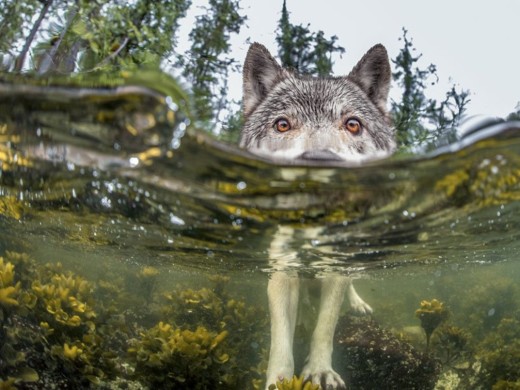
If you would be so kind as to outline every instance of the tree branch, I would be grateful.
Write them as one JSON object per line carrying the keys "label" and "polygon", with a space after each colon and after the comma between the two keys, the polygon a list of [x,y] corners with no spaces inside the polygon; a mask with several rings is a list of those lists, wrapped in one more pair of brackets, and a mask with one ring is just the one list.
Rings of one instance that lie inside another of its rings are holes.
{"label": "tree branch", "polygon": [[117,49],[108,56],[105,58],[97,65],[93,68],[98,68],[102,67],[106,65],[116,57],[118,56],[120,52],[124,49],[130,40],[129,36],[125,36],[122,42]]}
{"label": "tree branch", "polygon": [[67,18],[67,23],[60,35],[60,36],[57,42],[55,42],[50,51],[46,54],[42,60],[38,69],[38,74],[42,75],[46,73],[56,66],[55,62],[58,51],[59,48],[75,17],[78,11],[78,7],[74,7],[73,11]]}
{"label": "tree branch", "polygon": [[54,0],[47,0],[44,4],[39,16],[32,28],[28,37],[20,53],[15,62],[14,72],[20,72],[23,68],[24,63],[28,52],[37,32],[39,29],[43,20],[46,16]]}

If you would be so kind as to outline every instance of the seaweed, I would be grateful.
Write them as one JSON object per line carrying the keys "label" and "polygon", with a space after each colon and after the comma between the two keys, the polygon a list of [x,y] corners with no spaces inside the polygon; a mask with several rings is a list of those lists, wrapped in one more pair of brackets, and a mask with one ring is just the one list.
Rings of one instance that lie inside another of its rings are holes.
{"label": "seaweed", "polygon": [[20,282],[14,284],[14,265],[9,262],[4,262],[4,259],[0,257],[0,305],[3,311],[7,311],[10,307],[19,305],[17,297],[19,293],[20,289]]}
{"label": "seaweed", "polygon": [[269,385],[268,389],[271,390],[322,390],[321,386],[318,384],[314,384],[309,380],[305,380],[302,376],[298,377],[294,376],[290,379],[285,379],[282,381],[278,381],[274,384]]}
{"label": "seaweed", "polygon": [[415,314],[417,318],[419,318],[421,322],[421,326],[425,332],[426,336],[426,349],[428,352],[430,344],[431,336],[437,327],[442,323],[448,318],[449,314],[448,310],[445,308],[443,303],[436,299],[432,299],[431,301],[423,300],[420,304],[420,308],[416,310]]}
{"label": "seaweed", "polygon": [[39,267],[26,255],[6,251],[7,264],[13,275],[12,283],[16,283],[18,300],[15,310],[10,310],[4,318],[2,329],[3,347],[0,352],[1,366],[0,377],[15,375],[16,383],[23,382],[25,388],[35,387],[62,386],[76,388],[84,387],[91,383],[98,383],[113,373],[115,355],[105,351],[104,338],[98,334],[98,327],[95,321],[96,316],[95,303],[92,293],[94,286],[80,276],[62,272],[60,264]]}
{"label": "seaweed", "polygon": [[492,386],[492,390],[520,390],[520,381],[512,381],[500,380]]}
{"label": "seaweed", "polygon": [[[25,254],[6,252],[4,257],[0,257],[0,389],[21,388],[27,389],[54,388],[83,389],[116,386],[146,388],[206,389],[249,388],[258,387],[262,380],[267,329],[267,313],[226,292],[229,278],[212,277],[209,283],[212,287],[203,287],[197,290],[178,287],[168,292],[159,291],[156,280],[158,273],[154,268],[145,267],[133,275],[139,282],[139,292],[130,295],[123,289],[125,278],[120,276],[111,283],[101,280],[95,283],[75,273],[65,270],[60,263],[42,265]],[[150,300],[148,305],[142,305],[142,292]],[[150,320],[161,319],[150,327]]]}
{"label": "seaweed", "polygon": [[129,352],[136,364],[134,375],[152,388],[173,389],[226,389],[233,385],[235,380],[231,375],[226,375],[226,368],[224,364],[229,361],[229,356],[222,347],[228,334],[227,330],[219,333],[212,332],[201,326],[194,331],[178,329],[161,322],[152,328],[142,333],[140,338],[131,340]]}
{"label": "seaweed", "polygon": [[435,355],[440,358],[441,361],[444,366],[452,366],[457,362],[463,359],[467,361],[473,350],[471,347],[471,335],[467,330],[451,325],[445,325],[437,330],[434,345]]}
{"label": "seaweed", "polygon": [[[268,353],[268,317],[265,310],[231,293],[229,276],[212,276],[205,285],[195,289],[183,284],[162,286],[159,269],[147,266],[136,269],[99,271],[100,276],[93,281],[78,273],[69,271],[61,263],[42,264],[24,253],[6,252],[0,258],[0,389],[84,388],[265,389],[264,377]],[[338,323],[335,348],[335,367],[351,388],[362,389],[384,388],[439,389],[458,383],[458,388],[517,389],[520,381],[520,324],[517,300],[519,292],[509,280],[490,290],[475,286],[475,294],[466,299],[450,297],[450,308],[456,308],[451,316],[444,303],[436,299],[421,302],[421,307],[415,312],[428,338],[428,351],[419,350],[422,339],[414,346],[370,318],[346,316]],[[320,386],[297,377],[269,386],[273,389],[318,389]],[[455,325],[462,316],[470,319],[462,326]],[[495,309],[493,317],[489,315],[490,308]]]}
{"label": "seaweed", "polygon": [[482,341],[477,352],[478,357],[481,362],[481,369],[478,375],[479,380],[485,387],[500,386],[499,388],[510,388],[505,385],[520,382],[520,373],[518,369],[520,366],[520,312],[516,318],[503,318],[500,322],[495,332],[491,333]]}
{"label": "seaweed", "polygon": [[190,330],[197,329],[202,326],[209,331],[220,334],[226,331],[226,350],[229,357],[225,369],[226,373],[221,375],[226,378],[225,383],[233,383],[232,388],[241,388],[250,387],[253,382],[257,387],[263,378],[263,368],[266,351],[260,347],[268,344],[268,320],[267,313],[262,308],[249,305],[243,300],[230,295],[226,287],[230,278],[216,275],[209,278],[212,285],[195,290],[190,288],[178,288],[173,291],[162,294],[164,304],[160,306],[161,318],[170,323],[176,324],[177,328]]}
{"label": "seaweed", "polygon": [[459,315],[460,321],[477,339],[483,339],[491,332],[495,332],[500,323],[503,318],[512,318],[520,308],[520,289],[516,281],[509,277],[500,277],[497,275],[490,279],[489,274],[485,274],[484,278],[475,280],[465,295],[464,299],[452,299],[449,306]]}

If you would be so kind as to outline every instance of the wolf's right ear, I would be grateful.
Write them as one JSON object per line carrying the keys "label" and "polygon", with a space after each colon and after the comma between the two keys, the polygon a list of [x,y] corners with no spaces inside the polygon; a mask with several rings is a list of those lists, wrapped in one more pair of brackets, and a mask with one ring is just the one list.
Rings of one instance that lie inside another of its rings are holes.
{"label": "wolf's right ear", "polygon": [[255,108],[266,96],[271,89],[282,79],[284,73],[283,69],[275,60],[264,46],[258,43],[253,43],[248,50],[243,69],[243,112],[244,116],[248,116]]}

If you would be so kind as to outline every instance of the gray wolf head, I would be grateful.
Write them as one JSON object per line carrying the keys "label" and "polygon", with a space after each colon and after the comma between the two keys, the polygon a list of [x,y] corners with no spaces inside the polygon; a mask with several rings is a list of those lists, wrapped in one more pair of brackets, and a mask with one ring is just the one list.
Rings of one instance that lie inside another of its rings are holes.
{"label": "gray wolf head", "polygon": [[314,77],[296,74],[280,66],[263,45],[254,42],[248,51],[243,70],[243,109],[245,123],[241,133],[240,146],[257,155],[285,160],[339,160],[351,162],[357,162],[389,156],[395,148],[394,134],[386,107],[391,78],[391,70],[386,49],[381,45],[374,46],[366,53],[353,69],[348,76],[338,77]]}

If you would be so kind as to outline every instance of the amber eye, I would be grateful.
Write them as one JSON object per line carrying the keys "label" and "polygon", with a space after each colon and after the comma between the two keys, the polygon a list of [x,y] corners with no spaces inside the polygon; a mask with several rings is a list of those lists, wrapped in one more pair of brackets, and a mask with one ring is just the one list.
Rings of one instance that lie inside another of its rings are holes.
{"label": "amber eye", "polygon": [[361,124],[359,120],[355,118],[349,118],[344,122],[344,126],[346,130],[353,134],[359,134],[359,133],[361,130]]}
{"label": "amber eye", "polygon": [[275,125],[276,130],[280,132],[285,132],[291,129],[291,126],[288,120],[284,118],[281,118],[276,120]]}

